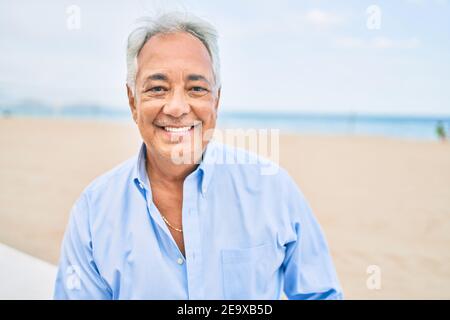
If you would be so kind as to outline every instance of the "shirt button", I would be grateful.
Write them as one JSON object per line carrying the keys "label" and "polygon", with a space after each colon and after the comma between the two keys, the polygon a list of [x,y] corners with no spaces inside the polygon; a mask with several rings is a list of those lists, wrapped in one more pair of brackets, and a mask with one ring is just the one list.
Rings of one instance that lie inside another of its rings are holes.
{"label": "shirt button", "polygon": [[178,258],[177,263],[180,265],[182,265],[184,261],[183,260],[182,258]]}

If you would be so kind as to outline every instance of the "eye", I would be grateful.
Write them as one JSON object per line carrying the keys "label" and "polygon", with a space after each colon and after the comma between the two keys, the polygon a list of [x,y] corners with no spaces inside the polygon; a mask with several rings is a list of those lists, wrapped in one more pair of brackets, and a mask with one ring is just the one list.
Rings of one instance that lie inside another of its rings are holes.
{"label": "eye", "polygon": [[165,88],[161,86],[157,86],[150,88],[148,91],[155,93],[160,93],[166,91],[166,88]]}
{"label": "eye", "polygon": [[204,93],[208,92],[208,89],[205,88],[200,86],[194,86],[189,90],[192,91],[195,93]]}

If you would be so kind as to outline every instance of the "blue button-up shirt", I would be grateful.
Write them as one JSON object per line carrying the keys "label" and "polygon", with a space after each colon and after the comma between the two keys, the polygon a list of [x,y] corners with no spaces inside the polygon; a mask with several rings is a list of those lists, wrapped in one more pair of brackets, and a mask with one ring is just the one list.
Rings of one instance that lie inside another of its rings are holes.
{"label": "blue button-up shirt", "polygon": [[146,169],[146,149],[143,143],[138,155],[93,181],[83,192],[73,207],[63,241],[55,288],[55,298],[60,299],[280,299],[283,289],[288,299],[341,299],[342,293],[323,232],[301,192],[285,170],[252,154],[214,142],[210,142],[198,167],[185,179],[183,187],[182,221],[185,250],[185,258],[181,253],[152,199],[152,193]]}

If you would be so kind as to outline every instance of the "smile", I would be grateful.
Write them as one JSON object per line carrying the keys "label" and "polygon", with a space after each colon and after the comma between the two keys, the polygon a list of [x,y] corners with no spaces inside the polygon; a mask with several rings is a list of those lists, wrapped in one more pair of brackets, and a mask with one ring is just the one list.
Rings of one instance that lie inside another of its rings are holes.
{"label": "smile", "polygon": [[185,125],[181,126],[159,125],[155,124],[155,125],[160,131],[167,141],[170,141],[171,143],[176,142],[180,142],[183,140],[178,140],[183,138],[184,137],[190,136],[194,134],[194,129],[199,126],[201,126],[201,122],[198,123],[200,124]]}
{"label": "smile", "polygon": [[186,132],[193,128],[195,126],[191,125],[193,126],[177,127],[172,127],[168,126],[162,128],[165,128],[163,129],[169,132],[181,133]]}

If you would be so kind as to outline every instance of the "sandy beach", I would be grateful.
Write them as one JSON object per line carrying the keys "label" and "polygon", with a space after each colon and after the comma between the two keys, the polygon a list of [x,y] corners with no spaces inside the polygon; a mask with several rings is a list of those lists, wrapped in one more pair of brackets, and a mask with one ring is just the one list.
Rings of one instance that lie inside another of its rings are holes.
{"label": "sandy beach", "polygon": [[[345,295],[349,299],[387,299],[450,298],[450,143],[382,138],[378,137],[282,135],[280,139],[280,164],[290,172],[308,199],[326,234]],[[53,264],[57,264],[60,245],[71,206],[84,187],[97,176],[132,156],[138,151],[141,137],[133,124],[77,120],[9,118],[0,120],[0,238],[0,242]],[[368,278],[367,267],[377,265],[381,272],[381,289],[369,290],[366,284]]]}

